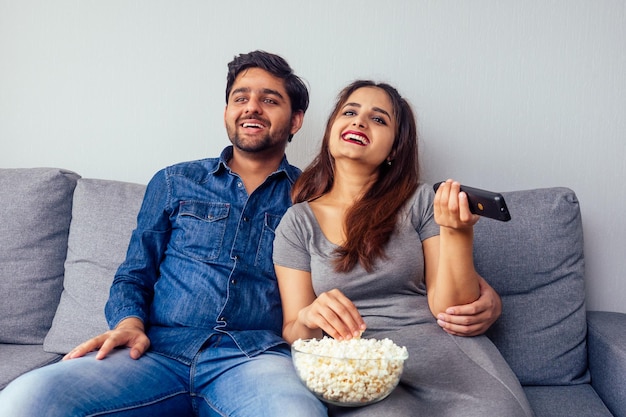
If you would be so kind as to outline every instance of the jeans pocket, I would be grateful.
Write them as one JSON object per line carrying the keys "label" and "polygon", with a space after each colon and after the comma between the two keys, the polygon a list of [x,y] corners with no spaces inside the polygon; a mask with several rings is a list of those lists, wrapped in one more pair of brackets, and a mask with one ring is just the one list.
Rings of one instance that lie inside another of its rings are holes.
{"label": "jeans pocket", "polygon": [[203,261],[214,260],[219,256],[226,229],[231,204],[225,203],[194,201],[182,201],[179,205],[179,212],[175,222],[175,227],[173,231],[173,240],[177,249],[189,257]]}

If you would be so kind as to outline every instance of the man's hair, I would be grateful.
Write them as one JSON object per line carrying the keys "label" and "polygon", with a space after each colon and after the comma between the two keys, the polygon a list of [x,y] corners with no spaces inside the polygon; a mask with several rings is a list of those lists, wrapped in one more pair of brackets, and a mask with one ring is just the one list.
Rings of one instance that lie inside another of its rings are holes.
{"label": "man's hair", "polygon": [[274,76],[284,80],[286,90],[290,99],[292,112],[294,113],[299,111],[306,112],[309,104],[309,95],[307,87],[301,79],[296,75],[285,59],[277,55],[263,51],[259,50],[244,54],[237,56],[228,64],[228,68],[226,92],[226,103],[228,103],[230,93],[236,77],[239,73],[250,68],[259,68],[265,70]]}

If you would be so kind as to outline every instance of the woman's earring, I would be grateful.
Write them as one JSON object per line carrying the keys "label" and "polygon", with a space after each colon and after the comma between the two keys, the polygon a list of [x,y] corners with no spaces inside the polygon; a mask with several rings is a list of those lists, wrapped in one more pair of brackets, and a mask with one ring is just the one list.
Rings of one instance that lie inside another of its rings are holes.
{"label": "woman's earring", "polygon": [[387,165],[390,166],[392,165],[392,160],[390,159],[387,160]]}

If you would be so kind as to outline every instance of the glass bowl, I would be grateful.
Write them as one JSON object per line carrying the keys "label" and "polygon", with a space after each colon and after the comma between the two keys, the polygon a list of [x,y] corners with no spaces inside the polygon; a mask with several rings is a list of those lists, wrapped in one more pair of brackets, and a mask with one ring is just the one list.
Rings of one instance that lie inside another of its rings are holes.
{"label": "glass bowl", "polygon": [[404,361],[409,357],[405,347],[400,348],[388,339],[379,340],[373,339],[353,339],[346,341],[337,341],[331,338],[325,337],[321,339],[298,340],[291,345],[293,363],[298,375],[305,385],[311,391],[321,400],[328,403],[346,407],[356,407],[375,403],[387,397],[396,388],[402,374]]}

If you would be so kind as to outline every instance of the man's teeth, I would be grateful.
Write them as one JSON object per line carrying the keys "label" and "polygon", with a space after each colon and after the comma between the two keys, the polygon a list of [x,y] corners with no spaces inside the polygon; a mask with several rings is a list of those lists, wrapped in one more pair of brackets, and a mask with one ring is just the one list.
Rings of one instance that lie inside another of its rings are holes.
{"label": "man's teeth", "polygon": [[260,124],[256,123],[243,123],[243,127],[246,128],[251,127],[260,128],[264,127]]}

